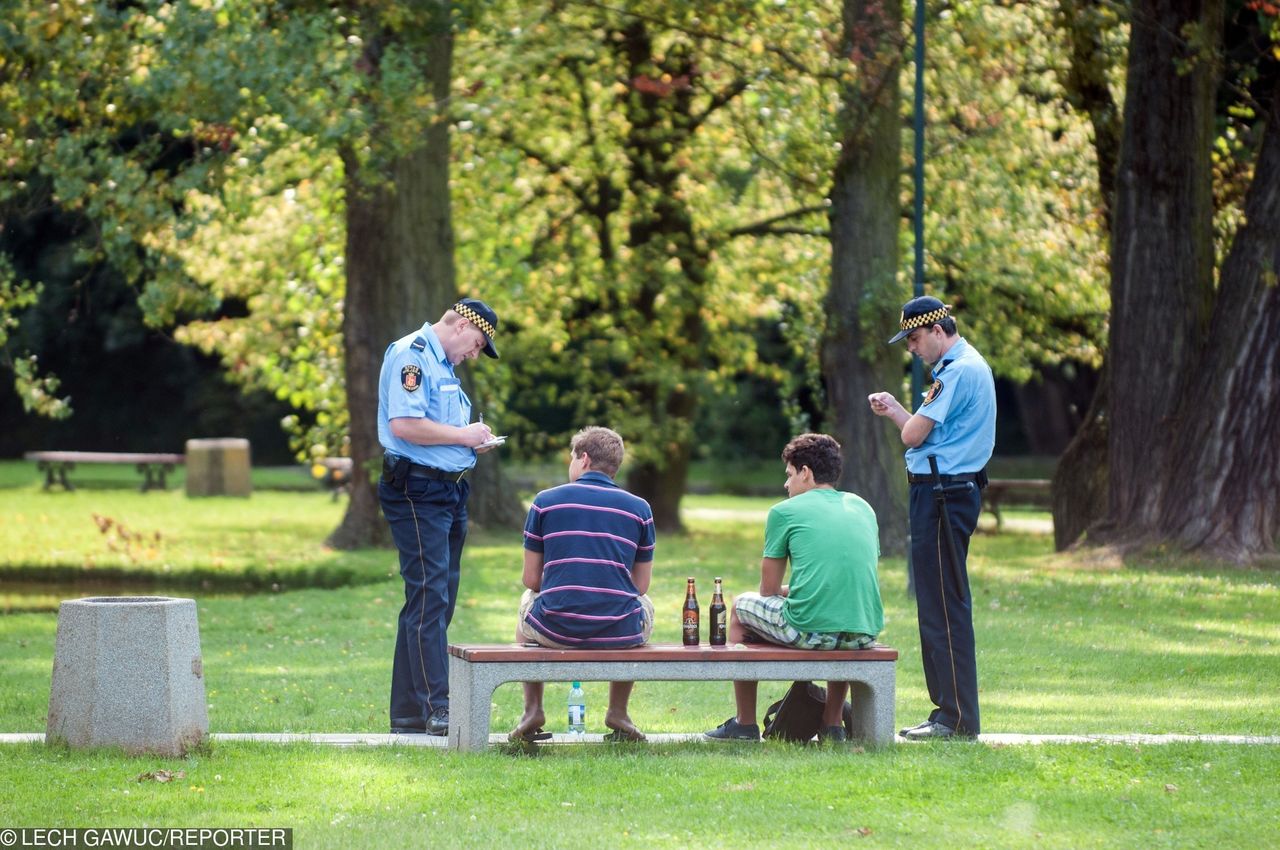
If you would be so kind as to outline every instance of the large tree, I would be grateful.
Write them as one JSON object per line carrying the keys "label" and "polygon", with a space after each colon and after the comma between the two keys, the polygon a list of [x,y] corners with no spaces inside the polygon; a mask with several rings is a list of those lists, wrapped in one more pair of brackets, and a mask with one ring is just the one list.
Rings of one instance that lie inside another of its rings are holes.
{"label": "large tree", "polygon": [[[447,108],[450,94],[453,42],[451,4],[446,0],[436,0],[372,21],[363,34],[365,47],[360,66],[369,75],[380,75],[393,47],[400,47],[399,59],[422,69],[430,98],[418,139],[396,154],[389,165],[368,165],[355,145],[343,145],[341,153],[346,179],[346,293],[343,312],[344,359],[350,427],[350,453],[356,473],[347,512],[330,541],[342,549],[389,542],[388,526],[381,520],[373,486],[383,452],[377,436],[378,373],[386,343],[441,315],[457,298],[449,179],[450,161],[450,118]],[[472,479],[476,499],[470,511],[479,522],[517,525],[522,511],[493,458],[485,458]],[[373,112],[369,136],[358,140],[360,144],[397,132],[386,123],[401,119],[398,108]],[[467,374],[469,391],[474,395],[474,383]]]}
{"label": "large tree", "polygon": [[491,37],[482,40],[486,56],[469,63],[475,129],[471,162],[484,165],[485,181],[470,192],[504,228],[502,240],[475,239],[495,246],[485,260],[511,280],[512,311],[525,317],[515,359],[516,406],[530,410],[547,402],[569,412],[568,430],[594,421],[614,426],[630,443],[628,487],[651,502],[659,527],[677,528],[687,471],[700,437],[692,431],[700,401],[737,369],[751,368],[756,357],[745,327],[764,298],[752,275],[738,278],[720,262],[738,238],[799,235],[787,226],[796,217],[821,212],[820,206],[797,204],[780,176],[771,175],[751,133],[770,123],[760,82],[785,62],[767,46],[772,35],[785,36],[784,13],[747,2],[730,3],[713,13],[674,3],[631,3],[616,7],[584,2],[553,6],[518,29],[510,46],[494,55]]}
{"label": "large tree", "polygon": [[[116,265],[141,287],[140,304],[153,325],[187,324],[180,336],[222,356],[232,376],[250,386],[267,388],[314,416],[312,428],[297,433],[303,455],[350,453],[362,486],[353,487],[347,515],[332,541],[346,547],[386,541],[368,475],[379,454],[375,425],[377,367],[386,343],[443,312],[456,296],[448,179],[448,114],[453,7],[444,1],[424,4],[313,3],[287,9],[247,2],[227,3],[214,10],[193,7],[103,8],[87,15],[51,6],[6,16],[13,56],[6,58],[4,96],[14,123],[2,139],[18,177],[4,183],[5,199],[20,195],[36,179],[52,184],[54,202],[82,212],[98,231],[97,259]],[[519,506],[489,462],[477,477],[477,515],[486,520],[513,520]],[[25,360],[17,364],[18,376],[33,404],[51,395]],[[0,310],[30,298],[30,289],[6,279],[0,265]],[[238,254],[201,233],[220,234],[234,229]],[[194,321],[231,303],[220,319]],[[337,219],[315,203],[336,205],[343,213]]]}
{"label": "large tree", "polygon": [[831,184],[831,282],[825,298],[826,326],[821,352],[826,391],[834,416],[832,432],[843,446],[847,461],[840,485],[867,498],[879,520],[882,552],[897,553],[907,549],[906,491],[898,433],[880,418],[867,415],[866,398],[871,393],[901,385],[902,353],[883,344],[894,325],[902,299],[899,284],[902,152],[900,80],[903,50],[901,5],[893,2],[845,0],[841,52],[849,67],[842,76],[840,151]]}
{"label": "large tree", "polygon": [[[1140,3],[1133,8],[1123,136],[1115,202],[1112,273],[1113,309],[1105,393],[1108,497],[1101,519],[1088,527],[1088,540],[1130,547],[1162,543],[1242,562],[1273,551],[1280,522],[1275,487],[1280,448],[1274,438],[1280,403],[1274,383],[1275,358],[1259,355],[1280,318],[1275,282],[1280,256],[1280,151],[1275,63],[1263,53],[1248,76],[1257,95],[1233,109],[1257,118],[1245,129],[1257,153],[1238,226],[1215,276],[1214,174],[1225,170],[1214,150],[1224,51],[1224,4],[1206,0],[1192,4]],[[1097,514],[1069,498],[1058,502],[1055,519],[1080,527],[1072,513]],[[1261,30],[1274,33],[1274,14]],[[1256,43],[1256,30],[1244,41]]]}

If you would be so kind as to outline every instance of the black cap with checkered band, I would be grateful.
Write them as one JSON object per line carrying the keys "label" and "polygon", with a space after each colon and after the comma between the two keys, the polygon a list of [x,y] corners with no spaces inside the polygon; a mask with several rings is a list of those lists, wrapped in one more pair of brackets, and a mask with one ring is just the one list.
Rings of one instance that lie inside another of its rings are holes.
{"label": "black cap with checkered band", "polygon": [[461,298],[451,309],[466,319],[479,330],[486,337],[486,344],[483,350],[486,355],[493,358],[499,357],[493,342],[499,323],[495,312],[483,301],[470,298]]}
{"label": "black cap with checkered band", "polygon": [[903,306],[900,323],[900,331],[887,342],[893,344],[905,338],[915,329],[934,325],[949,317],[951,308],[938,299],[931,296],[920,296],[909,301]]}

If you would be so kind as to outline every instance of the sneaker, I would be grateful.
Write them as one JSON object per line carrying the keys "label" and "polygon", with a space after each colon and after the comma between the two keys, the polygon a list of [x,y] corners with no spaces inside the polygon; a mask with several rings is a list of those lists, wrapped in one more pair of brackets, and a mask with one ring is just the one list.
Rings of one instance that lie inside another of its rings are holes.
{"label": "sneaker", "polygon": [[906,737],[911,730],[921,730],[931,726],[934,722],[928,719],[911,727],[906,727],[900,730],[898,734],[903,737]]}
{"label": "sneaker", "polygon": [[821,727],[818,733],[818,738],[819,742],[834,743],[842,743],[847,741],[847,734],[844,726],[840,725]]}
{"label": "sneaker", "polygon": [[930,722],[905,730],[901,733],[904,738],[908,740],[948,739],[954,737],[970,737],[957,734],[956,730],[941,723],[935,722]]}
{"label": "sneaker", "polygon": [[705,737],[714,740],[760,741],[760,730],[757,724],[746,725],[738,723],[736,717],[732,717],[714,729],[704,733]]}

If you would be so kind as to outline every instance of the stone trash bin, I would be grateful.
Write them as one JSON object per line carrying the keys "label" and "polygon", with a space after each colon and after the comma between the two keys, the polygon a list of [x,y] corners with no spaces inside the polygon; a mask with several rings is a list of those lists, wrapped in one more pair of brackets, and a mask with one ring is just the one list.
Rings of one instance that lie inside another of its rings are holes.
{"label": "stone trash bin", "polygon": [[214,496],[233,496],[248,497],[251,493],[250,464],[250,441],[240,438],[219,438],[215,439],[190,439],[185,442],[186,490],[187,497]]}
{"label": "stone trash bin", "polygon": [[132,754],[151,753],[178,757],[202,742],[208,734],[208,719],[195,600],[144,595],[140,597],[96,597],[65,601],[59,607],[52,681],[46,731],[46,742],[63,742],[75,748],[117,746]]}

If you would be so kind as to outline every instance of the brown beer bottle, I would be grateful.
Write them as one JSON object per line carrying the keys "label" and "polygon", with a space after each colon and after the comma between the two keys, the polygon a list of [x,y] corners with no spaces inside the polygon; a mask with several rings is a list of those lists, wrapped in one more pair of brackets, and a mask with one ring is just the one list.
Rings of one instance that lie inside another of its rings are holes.
{"label": "brown beer bottle", "polygon": [[716,577],[712,602],[710,608],[710,615],[711,619],[709,641],[712,646],[726,646],[727,631],[726,616],[727,612],[722,593],[722,581],[720,577]]}
{"label": "brown beer bottle", "polygon": [[696,598],[695,579],[690,577],[687,584],[686,599],[683,608],[682,622],[683,626],[683,644],[687,646],[695,646],[699,644],[700,623],[698,602]]}

